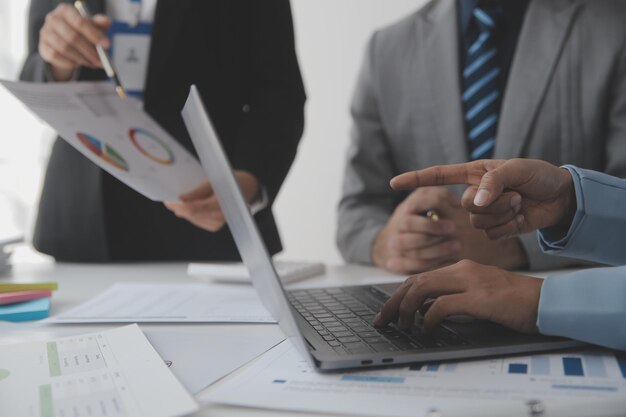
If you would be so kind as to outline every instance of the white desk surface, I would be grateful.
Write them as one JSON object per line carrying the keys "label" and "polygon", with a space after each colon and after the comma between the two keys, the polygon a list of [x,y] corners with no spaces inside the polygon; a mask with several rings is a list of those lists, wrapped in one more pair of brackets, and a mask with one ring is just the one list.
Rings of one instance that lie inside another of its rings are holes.
{"label": "white desk surface", "polygon": [[[199,278],[187,276],[187,264],[180,263],[128,264],[71,264],[57,263],[41,260],[31,263],[23,263],[19,260],[10,270],[0,274],[0,283],[17,282],[57,281],[60,287],[53,295],[50,315],[56,315],[97,295],[117,282],[171,283],[202,282]],[[328,266],[326,275],[291,284],[288,288],[304,288],[314,286],[335,286],[353,284],[402,281],[403,277],[393,276],[383,271],[372,268],[357,266]],[[16,330],[0,336],[1,342],[21,342],[49,337],[53,331],[55,336],[85,333],[121,326],[118,324],[59,325],[47,324],[42,326],[35,322],[12,325],[8,325],[10,330]],[[143,330],[173,330],[195,332],[214,332],[217,339],[220,335],[220,330],[227,326],[237,326],[251,333],[262,331],[278,331],[278,326],[269,324],[140,324]],[[293,416],[297,413],[241,408],[209,404],[203,406],[201,411],[193,416]],[[310,417],[314,414],[302,414]]]}
{"label": "white desk surface", "polygon": [[[179,263],[127,264],[66,264],[40,260],[33,262],[23,262],[18,260],[12,269],[0,274],[0,282],[43,281],[55,281],[59,283],[59,289],[54,295],[52,301],[51,315],[55,315],[79,304],[100,293],[116,282],[170,283],[199,282],[198,278],[188,276],[186,272],[187,264]],[[314,286],[325,286],[354,285],[385,282],[402,281],[404,277],[395,276],[374,268],[350,265],[351,266],[328,266],[326,275],[291,284],[288,288],[304,288]],[[84,333],[120,326],[113,324],[66,325],[43,325],[26,323],[9,326],[11,332],[0,337],[2,341],[20,342],[48,337],[54,332],[54,336]],[[277,331],[278,326],[269,324],[140,324],[143,330],[174,330],[194,332],[213,332],[217,339],[220,335],[220,330],[228,326],[237,326],[251,333],[262,331]],[[202,404],[202,410],[193,416],[226,416],[230,417],[251,416],[318,416],[318,414],[305,414],[224,406],[216,404]]]}

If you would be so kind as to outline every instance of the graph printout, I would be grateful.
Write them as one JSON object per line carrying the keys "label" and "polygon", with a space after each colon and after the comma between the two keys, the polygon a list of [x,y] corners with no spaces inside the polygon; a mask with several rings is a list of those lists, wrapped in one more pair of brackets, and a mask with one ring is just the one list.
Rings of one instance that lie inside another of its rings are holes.
{"label": "graph printout", "polygon": [[[165,364],[136,325],[132,325],[103,332],[45,341],[0,346],[0,416],[59,417],[166,417],[182,415],[198,410],[196,403],[167,368]],[[156,397],[167,401],[154,401]]]}
{"label": "graph printout", "polygon": [[[94,163],[130,187],[154,201],[177,200],[180,195],[194,189],[204,181],[206,177],[197,159],[143,111],[136,100],[118,98],[110,82],[33,83],[0,81],[1,84],[36,115],[52,127],[66,141]],[[26,138],[14,138],[22,141]]]}
{"label": "graph printout", "polygon": [[[436,415],[491,416],[565,415],[569,416],[622,415],[626,407],[626,354],[602,350],[590,350],[443,363],[426,363],[405,367],[366,371],[321,374],[315,371],[286,340],[249,367],[200,399],[241,406],[350,415],[371,416],[419,417]],[[546,410],[546,414],[538,414],[538,410]]]}

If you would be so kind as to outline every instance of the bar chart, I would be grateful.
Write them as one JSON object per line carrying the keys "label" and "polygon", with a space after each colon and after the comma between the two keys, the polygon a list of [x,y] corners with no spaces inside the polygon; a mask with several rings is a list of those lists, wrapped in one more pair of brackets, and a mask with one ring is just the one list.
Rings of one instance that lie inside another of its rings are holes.
{"label": "bar chart", "polygon": [[[404,384],[427,384],[424,389],[457,395],[466,391],[467,381],[472,381],[472,397],[488,399],[515,398],[533,399],[594,398],[623,398],[626,406],[626,354],[618,353],[605,350],[590,350],[565,353],[545,354],[517,357],[496,358],[487,360],[416,364],[402,370],[390,371],[378,371],[379,382],[392,380],[397,384],[401,377]],[[370,383],[374,381],[368,373]]]}
{"label": "bar chart", "polygon": [[598,351],[591,351],[575,354],[555,354],[497,359],[482,361],[476,361],[441,363],[429,363],[412,365],[408,368],[408,372],[436,373],[440,374],[453,373],[458,374],[479,372],[483,374],[517,376],[523,375],[537,377],[595,378],[604,379],[626,380],[626,354]]}
{"label": "bar chart", "polygon": [[[550,416],[571,414],[554,414],[551,410],[595,410],[594,404],[602,404],[603,410],[617,410],[614,415],[622,415],[626,407],[626,357],[604,350],[571,351],[536,355],[438,363],[430,362],[399,368],[380,369],[345,373],[317,373],[290,343],[285,342],[269,352],[247,370],[222,385],[212,394],[211,399],[229,404],[241,404],[263,406],[287,399],[295,409],[349,415],[354,414],[353,403],[367,404],[359,411],[362,416],[386,415],[397,417],[464,415],[472,408],[487,411],[483,415],[505,416],[512,415]],[[244,403],[241,392],[249,393]],[[518,405],[518,412],[510,412]],[[499,406],[503,412],[497,412]]]}

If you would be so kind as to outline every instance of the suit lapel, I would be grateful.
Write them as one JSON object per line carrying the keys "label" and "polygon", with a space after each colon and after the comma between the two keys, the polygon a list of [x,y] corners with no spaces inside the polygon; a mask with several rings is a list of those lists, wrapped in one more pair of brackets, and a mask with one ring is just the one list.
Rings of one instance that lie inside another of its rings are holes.
{"label": "suit lapel", "polygon": [[[429,87],[436,130],[449,162],[454,163],[464,162],[468,160],[465,132],[460,95],[459,54],[456,4],[455,0],[441,0],[430,10],[420,16],[424,21],[422,25],[421,42],[419,59],[427,68],[428,78],[427,82]],[[423,128],[416,125],[417,129]]]}
{"label": "suit lapel", "polygon": [[521,156],[525,145],[528,140],[541,103],[544,97],[567,37],[579,4],[570,0],[555,0],[545,1],[533,0],[529,7],[518,43],[517,49],[510,73],[501,113],[494,158],[512,158]]}
{"label": "suit lapel", "polygon": [[155,13],[154,23],[152,31],[152,39],[150,51],[147,81],[147,86],[154,80],[159,78],[159,71],[166,66],[170,52],[176,45],[177,39],[176,34],[180,33],[180,27],[183,23],[188,10],[192,3],[192,0],[177,0],[175,1],[158,1]]}

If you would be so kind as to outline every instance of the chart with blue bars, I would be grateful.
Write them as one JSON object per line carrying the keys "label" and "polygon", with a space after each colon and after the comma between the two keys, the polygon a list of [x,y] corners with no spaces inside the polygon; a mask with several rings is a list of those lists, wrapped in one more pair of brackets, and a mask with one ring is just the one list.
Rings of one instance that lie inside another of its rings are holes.
{"label": "chart with blue bars", "polygon": [[[523,356],[515,356],[474,360],[421,363],[410,366],[340,372],[319,373],[291,345],[279,345],[276,351],[271,351],[237,379],[231,381],[233,401],[238,402],[243,389],[253,392],[257,399],[257,405],[271,404],[286,398],[299,409],[349,415],[355,413],[354,403],[366,404],[358,411],[363,416],[386,415],[393,417],[422,417],[426,415],[467,415],[466,410],[490,410],[489,416],[534,416],[573,415],[589,417],[598,415],[623,416],[626,409],[626,354],[600,349],[582,349]],[[556,414],[550,410],[559,410]]]}
{"label": "chart with blue bars", "polygon": [[[388,369],[355,375],[351,374],[344,376],[343,381],[378,383],[383,384],[405,384],[409,385],[428,380],[430,389],[437,386],[455,391],[455,381],[459,382],[457,389],[461,390],[466,381],[472,381],[473,395],[489,397],[493,386],[499,387],[498,396],[508,393],[529,398],[536,398],[539,392],[542,399],[576,397],[596,398],[619,397],[626,399],[626,353],[621,353],[603,350],[590,350],[555,354],[551,353],[519,357],[497,358],[486,360],[417,364],[403,369]],[[481,394],[481,385],[486,389]]]}
{"label": "chart with blue bars", "polygon": [[459,366],[473,368],[477,365],[489,368],[496,373],[503,373],[511,375],[528,375],[535,376],[568,377],[610,378],[626,380],[626,353],[614,353],[610,355],[600,352],[591,352],[579,354],[561,355],[539,355],[521,358],[501,359],[490,361],[474,362],[417,364],[410,367],[410,371],[439,372],[449,372],[454,373],[459,370]]}

